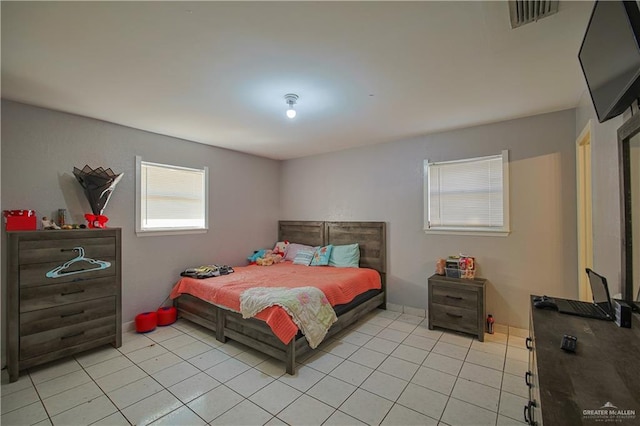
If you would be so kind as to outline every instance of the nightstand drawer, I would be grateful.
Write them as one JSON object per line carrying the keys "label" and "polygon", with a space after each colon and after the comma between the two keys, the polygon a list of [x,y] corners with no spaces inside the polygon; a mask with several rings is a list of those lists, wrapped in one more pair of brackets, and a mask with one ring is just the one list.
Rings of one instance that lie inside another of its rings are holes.
{"label": "nightstand drawer", "polygon": [[433,326],[440,327],[463,332],[473,333],[477,333],[478,328],[477,321],[477,310],[472,310],[451,306],[435,304],[432,304],[430,314],[432,319],[431,323]]}
{"label": "nightstand drawer", "polygon": [[20,312],[22,313],[80,302],[104,297],[117,295],[118,290],[116,280],[112,277],[94,279],[68,283],[29,287],[23,288],[20,293]]}
{"label": "nightstand drawer", "polygon": [[66,305],[24,313],[20,315],[20,336],[27,336],[40,333],[48,330],[61,329],[84,322],[89,322],[101,318],[109,317],[113,318],[116,310],[116,297],[106,297],[99,299]]}
{"label": "nightstand drawer", "polygon": [[477,309],[478,301],[478,292],[474,289],[470,290],[462,288],[455,288],[447,286],[441,286],[437,284],[433,286],[432,295],[432,303],[457,307],[465,309]]}

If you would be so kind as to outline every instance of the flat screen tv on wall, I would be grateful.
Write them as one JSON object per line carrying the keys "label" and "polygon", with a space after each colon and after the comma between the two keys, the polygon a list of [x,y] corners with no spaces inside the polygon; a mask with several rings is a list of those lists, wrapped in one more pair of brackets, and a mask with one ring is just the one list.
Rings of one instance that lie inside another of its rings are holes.
{"label": "flat screen tv on wall", "polygon": [[578,56],[598,118],[601,123],[617,116],[625,111],[640,95],[640,10],[637,1],[596,1]]}

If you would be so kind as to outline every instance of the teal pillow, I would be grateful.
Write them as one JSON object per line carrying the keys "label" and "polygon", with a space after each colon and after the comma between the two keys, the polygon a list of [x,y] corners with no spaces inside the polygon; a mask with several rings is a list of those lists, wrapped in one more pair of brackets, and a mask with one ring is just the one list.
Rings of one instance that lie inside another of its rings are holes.
{"label": "teal pillow", "polygon": [[360,253],[359,246],[356,242],[355,244],[345,245],[337,245],[332,248],[329,260],[329,266],[340,267],[348,267],[359,268]]}
{"label": "teal pillow", "polygon": [[294,261],[293,259],[293,264],[297,264],[302,265],[309,266],[312,260],[315,250],[313,247],[311,250],[303,249],[299,250],[295,256]]}
{"label": "teal pillow", "polygon": [[310,266],[325,266],[329,264],[330,255],[332,251],[333,245],[328,245],[326,246],[320,247],[316,250],[314,254]]}

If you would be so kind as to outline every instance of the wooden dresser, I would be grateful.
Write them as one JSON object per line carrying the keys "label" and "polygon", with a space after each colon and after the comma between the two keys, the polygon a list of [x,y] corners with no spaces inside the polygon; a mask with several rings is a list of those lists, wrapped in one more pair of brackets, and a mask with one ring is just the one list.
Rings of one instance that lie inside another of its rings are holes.
{"label": "wooden dresser", "polygon": [[118,227],[100,230],[63,230],[7,232],[8,249],[7,274],[7,362],[10,381],[16,381],[21,370],[109,343],[121,347],[121,231]]}
{"label": "wooden dresser", "polygon": [[[562,314],[554,310],[534,308],[531,295],[530,336],[525,340],[529,354],[529,368],[523,379],[529,388],[529,400],[524,407],[524,422],[531,425],[566,425],[599,424],[640,425],[640,318],[637,313],[632,315],[632,328],[620,328],[613,322]],[[560,347],[564,333],[578,338],[576,353],[564,352]]]}
{"label": "wooden dresser", "polygon": [[485,279],[464,279],[435,275],[428,278],[428,307],[429,329],[436,327],[473,334],[477,336],[480,342],[484,341],[485,317]]}

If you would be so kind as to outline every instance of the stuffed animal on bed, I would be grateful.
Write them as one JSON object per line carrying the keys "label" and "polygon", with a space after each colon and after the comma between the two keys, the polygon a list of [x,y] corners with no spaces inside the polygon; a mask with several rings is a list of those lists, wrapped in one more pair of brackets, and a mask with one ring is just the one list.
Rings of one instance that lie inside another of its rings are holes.
{"label": "stuffed animal on bed", "polygon": [[282,242],[277,242],[273,250],[262,249],[254,251],[252,255],[247,258],[250,264],[257,264],[261,266],[268,266],[274,263],[280,263],[284,258],[290,241],[280,241]]}
{"label": "stuffed animal on bed", "polygon": [[257,258],[256,260],[256,264],[260,266],[270,266],[270,265],[279,263],[283,260],[283,256],[279,254],[274,254],[272,250],[267,250],[262,257]]}
{"label": "stuffed animal on bed", "polygon": [[247,258],[248,261],[252,264],[256,263],[257,261],[257,259],[264,257],[264,256],[267,251],[266,249],[260,249],[262,250],[258,250],[254,251],[252,255]]}
{"label": "stuffed animal on bed", "polygon": [[273,254],[278,255],[285,256],[287,248],[288,248],[289,242],[289,241],[284,240],[286,241],[277,242],[273,250]]}

